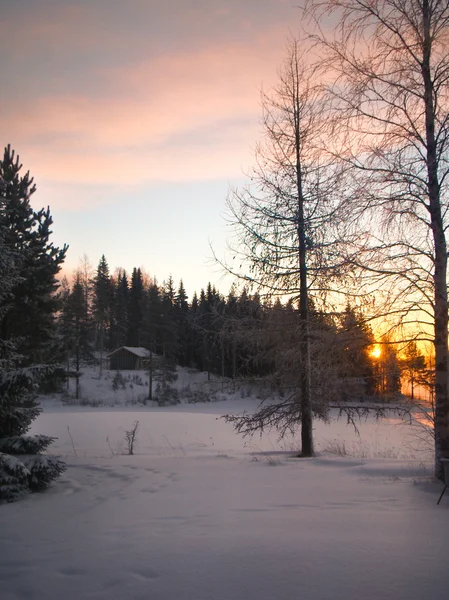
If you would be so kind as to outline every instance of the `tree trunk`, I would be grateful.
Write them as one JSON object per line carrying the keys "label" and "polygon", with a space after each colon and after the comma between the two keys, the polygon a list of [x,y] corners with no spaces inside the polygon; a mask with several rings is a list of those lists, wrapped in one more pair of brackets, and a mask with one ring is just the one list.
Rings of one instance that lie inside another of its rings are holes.
{"label": "tree trunk", "polygon": [[438,179],[438,170],[437,147],[435,137],[435,122],[434,89],[430,65],[432,38],[430,23],[431,19],[431,11],[428,0],[423,0],[423,50],[422,73],[424,85],[426,143],[426,154],[428,182],[429,208],[435,253],[434,280],[434,303],[435,323],[434,328],[435,364],[435,474],[439,479],[443,479],[444,473],[441,457],[449,457],[449,412],[448,389],[448,306],[447,283],[447,247],[441,207],[440,186]]}
{"label": "tree trunk", "polygon": [[77,339],[76,350],[76,389],[75,396],[78,401],[80,393],[79,385],[80,371],[79,373],[80,363],[80,353],[79,342]]}
{"label": "tree trunk", "polygon": [[152,395],[153,388],[153,353],[154,352],[150,351],[149,366],[149,389],[148,400],[151,401],[153,400],[153,393]]}
{"label": "tree trunk", "polygon": [[102,325],[100,331],[100,354],[99,375],[100,380],[102,377],[103,364],[104,336],[104,325]]}
{"label": "tree trunk", "polygon": [[[304,205],[304,200],[301,161],[301,125],[300,121],[301,109],[299,105],[300,94],[298,70],[296,67],[294,82],[294,117],[295,137],[296,181],[298,200],[297,231],[299,246],[300,301],[301,360],[300,389],[301,435],[301,456],[311,457],[314,453],[313,440],[311,389],[311,364],[309,330],[309,307],[307,273],[307,256]],[[297,61],[296,51],[293,59]]]}

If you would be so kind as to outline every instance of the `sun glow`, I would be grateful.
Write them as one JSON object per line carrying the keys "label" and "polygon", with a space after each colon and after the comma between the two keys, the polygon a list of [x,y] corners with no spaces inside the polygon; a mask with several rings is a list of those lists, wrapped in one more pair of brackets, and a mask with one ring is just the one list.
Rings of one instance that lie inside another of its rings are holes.
{"label": "sun glow", "polygon": [[371,350],[370,355],[372,358],[377,359],[381,357],[382,351],[380,347],[378,346],[376,346]]}

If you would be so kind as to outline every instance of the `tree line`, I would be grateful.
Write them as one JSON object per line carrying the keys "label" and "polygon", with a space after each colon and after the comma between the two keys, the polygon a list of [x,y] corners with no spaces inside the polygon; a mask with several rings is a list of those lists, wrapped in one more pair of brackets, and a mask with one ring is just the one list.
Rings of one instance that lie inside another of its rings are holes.
{"label": "tree line", "polygon": [[[62,281],[61,306],[57,322],[59,338],[63,343],[63,352],[80,367],[80,360],[92,360],[94,352],[102,356],[122,346],[143,347],[172,363],[228,378],[266,378],[272,387],[284,391],[294,385],[293,378],[301,376],[302,368],[298,361],[297,349],[301,342],[300,305],[292,299],[286,301],[263,299],[256,293],[251,294],[245,287],[239,291],[233,286],[226,296],[209,284],[189,301],[183,280],[176,286],[171,276],[160,285],[137,268],[132,269],[130,278],[125,270],[119,268],[111,276],[106,258],[103,254],[95,272],[86,259],[76,271],[71,286],[66,278]],[[330,395],[339,400],[339,385],[343,395],[390,395],[400,391],[401,372],[412,364],[403,356],[399,356],[394,344],[384,343],[379,358],[372,357],[375,337],[362,312],[348,303],[342,311],[329,313],[310,306],[314,361],[316,365],[313,386],[314,392],[325,383]],[[347,386],[347,380],[353,380],[353,389]]]}

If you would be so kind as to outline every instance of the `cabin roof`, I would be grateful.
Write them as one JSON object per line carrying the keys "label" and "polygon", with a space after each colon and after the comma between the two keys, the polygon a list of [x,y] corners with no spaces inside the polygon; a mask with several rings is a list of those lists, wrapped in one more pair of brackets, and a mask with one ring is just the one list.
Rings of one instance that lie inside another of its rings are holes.
{"label": "cabin roof", "polygon": [[108,358],[112,356],[118,352],[122,350],[125,350],[134,355],[141,358],[148,358],[151,356],[151,352],[145,348],[141,347],[135,347],[123,346],[119,348],[108,354]]}

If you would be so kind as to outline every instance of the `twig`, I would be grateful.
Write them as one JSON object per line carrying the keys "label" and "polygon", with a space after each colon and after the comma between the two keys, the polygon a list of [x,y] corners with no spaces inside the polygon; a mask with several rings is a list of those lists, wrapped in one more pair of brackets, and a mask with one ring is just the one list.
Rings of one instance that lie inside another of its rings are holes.
{"label": "twig", "polygon": [[70,432],[70,429],[68,425],[67,424],[67,428],[68,432],[71,442],[75,457],[78,458],[78,454],[75,447],[73,438]]}

